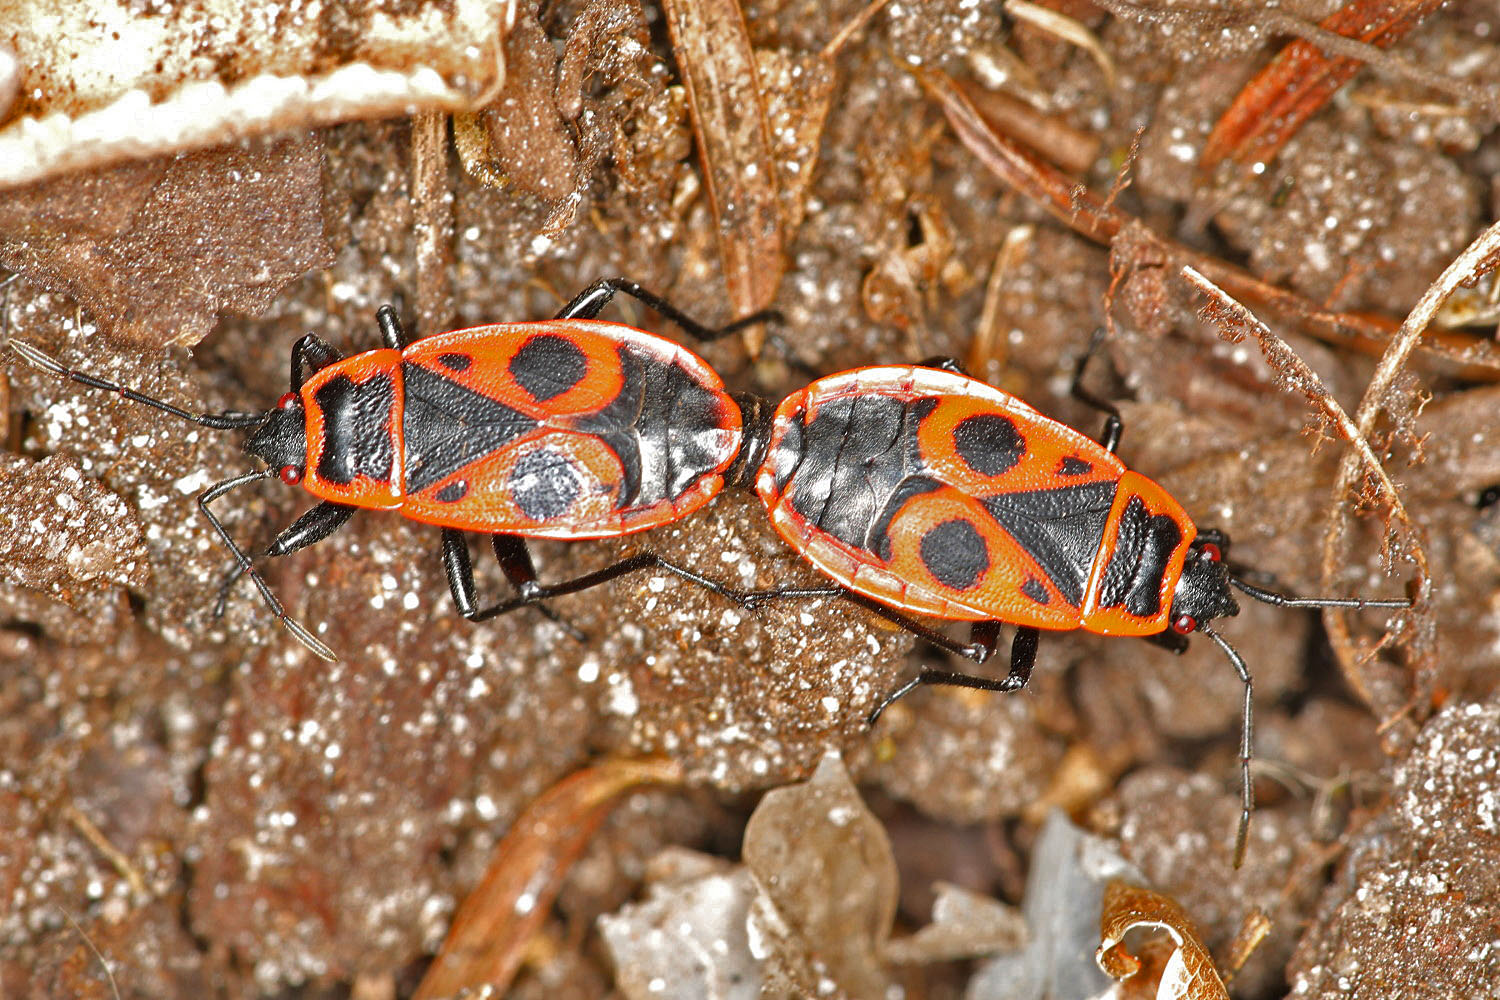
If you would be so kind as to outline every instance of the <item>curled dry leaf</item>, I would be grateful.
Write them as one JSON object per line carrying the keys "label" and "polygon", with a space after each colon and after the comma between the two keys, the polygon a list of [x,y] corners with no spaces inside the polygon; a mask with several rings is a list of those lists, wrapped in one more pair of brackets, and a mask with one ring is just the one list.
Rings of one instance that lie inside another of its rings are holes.
{"label": "curled dry leaf", "polygon": [[[1156,987],[1154,992],[1133,995],[1153,996],[1159,1000],[1229,1000],[1228,992],[1214,967],[1212,958],[1185,912],[1172,899],[1120,880],[1112,880],[1105,890],[1100,922],[1100,944],[1095,956],[1099,967],[1114,979],[1129,981],[1149,971],[1156,971]],[[1125,949],[1124,937],[1136,929],[1165,931],[1175,944],[1159,970],[1148,970],[1139,957]]]}
{"label": "curled dry leaf", "polygon": [[[1410,357],[1420,344],[1437,335],[1428,331],[1443,303],[1459,288],[1492,271],[1500,254],[1500,221],[1485,230],[1442,272],[1414,306],[1384,352],[1353,418],[1361,439],[1369,434],[1382,413],[1392,410],[1392,400],[1410,399],[1410,393],[1401,393],[1398,387],[1407,379]],[[1346,504],[1341,501],[1352,488],[1364,465],[1360,455],[1350,452],[1343,455],[1326,514],[1322,566],[1324,580],[1330,579],[1344,560],[1348,543]],[[1417,633],[1410,644],[1418,689],[1408,706],[1424,700],[1435,679],[1437,666],[1436,623],[1430,616],[1416,616]],[[1331,642],[1343,661],[1349,662],[1353,645],[1344,616],[1330,615],[1326,617]],[[1424,594],[1431,585],[1424,554],[1413,542],[1408,545],[1419,568]],[[1407,710],[1394,699],[1380,705],[1382,721],[1388,724]],[[1411,727],[1386,725],[1388,739],[1409,736]]]}
{"label": "curled dry leaf", "polygon": [[206,147],[269,131],[397,114],[419,108],[461,109],[477,101],[505,76],[499,48],[516,14],[513,0],[496,3],[473,0],[402,6],[364,0],[340,4],[323,16],[307,16],[296,7],[262,0],[185,0],[171,5],[170,15],[147,16],[132,0],[100,0],[86,4],[59,4],[49,0],[21,0],[7,7],[4,37],[19,66],[19,97],[7,111],[0,109],[0,187],[129,159]]}
{"label": "curled dry leaf", "polygon": [[489,988],[502,995],[521,964],[528,944],[548,915],[565,876],[619,796],[642,783],[678,784],[682,770],[669,760],[611,760],[571,775],[550,789],[520,816],[497,848],[485,875],[460,906],[445,940],[416,993],[416,1000],[434,1000]]}
{"label": "curled dry leaf", "polygon": [[255,314],[267,308],[286,285],[310,269],[331,265],[334,256],[324,237],[322,214],[322,143],[306,134],[75,174],[5,193],[0,207],[0,263],[76,300],[105,333],[148,345],[192,345],[209,332],[221,311]]}

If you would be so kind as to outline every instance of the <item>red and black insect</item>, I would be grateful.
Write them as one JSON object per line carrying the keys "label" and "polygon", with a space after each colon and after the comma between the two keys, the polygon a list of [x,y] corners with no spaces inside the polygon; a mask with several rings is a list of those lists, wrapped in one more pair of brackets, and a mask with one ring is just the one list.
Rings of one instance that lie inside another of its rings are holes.
{"label": "red and black insect", "polygon": [[[733,395],[698,356],[651,334],[592,319],[617,291],[632,295],[706,341],[769,317],[763,312],[721,328],[705,327],[631,282],[612,278],[592,285],[551,321],[480,326],[409,343],[389,306],[377,313],[386,348],[344,359],[313,335],[292,349],[292,391],[264,413],[195,414],[61,365],[25,344],[12,345],[37,366],[214,428],[255,428],[245,448],[269,467],[213,486],[199,497],[200,508],[236,558],[235,575],[249,574],[278,619],[320,656],[332,651],[292,620],[207,505],[238,485],[278,475],[322,499],[275,540],[265,554],[277,557],[326,538],[359,508],[390,509],[443,528],[443,559],[454,601],[465,618],[480,621],[650,567],[666,569],[750,608],[778,599],[847,598],[947,651],[982,663],[992,655],[1003,623],[1016,625],[1007,677],[996,679],[928,668],[884,699],[868,717],[871,725],[889,704],[923,683],[1009,692],[1024,687],[1034,666],[1040,629],[1141,636],[1179,652],[1195,630],[1221,647],[1243,682],[1242,807],[1235,860],[1242,855],[1251,807],[1252,681],[1244,659],[1207,623],[1239,612],[1232,590],[1282,607],[1408,607],[1410,602],[1288,598],[1231,575],[1222,558],[1229,540],[1218,531],[1200,531],[1169,493],[1115,456],[1123,426],[1116,408],[1081,388],[1086,355],[1075,372],[1072,394],[1109,414],[1098,442],[938,359],[922,365],[862,368],[818,380],[774,406],[752,395]],[[646,552],[560,584],[539,584],[524,538],[585,539],[627,534],[679,519],[704,505],[726,485],[755,488],[777,532],[835,585],[738,592]],[[486,532],[516,596],[479,609],[464,532]],[[966,645],[914,619],[912,614],[972,622]]]}
{"label": "red and black insect", "polygon": [[[1199,531],[1177,500],[1152,480],[1127,469],[1115,454],[1123,427],[1118,410],[1081,387],[1087,354],[1075,370],[1072,394],[1109,414],[1099,442],[1039,413],[1021,400],[963,374],[954,361],[939,358],[920,366],[860,368],[821,379],[781,402],[763,432],[765,456],[754,483],[778,533],[837,586],[783,589],[738,596],[753,603],[774,598],[844,596],[948,651],[983,663],[993,653],[1003,622],[1016,625],[1007,677],[995,679],[928,668],[885,698],[869,716],[871,725],[888,705],[921,684],[943,684],[1006,692],[1024,688],[1034,665],[1040,631],[1081,629],[1106,635],[1143,637],[1181,653],[1193,631],[1205,635],[1223,650],[1244,684],[1242,731],[1242,813],[1234,854],[1239,864],[1253,803],[1249,772],[1252,730],[1252,680],[1243,658],[1208,622],[1239,613],[1232,589],[1282,607],[1408,607],[1406,600],[1294,599],[1260,588],[1231,574],[1222,559],[1229,540],[1220,531]],[[966,646],[908,617],[907,612],[974,623]]]}
{"label": "red and black insect", "polygon": [[[273,613],[297,638],[321,657],[335,658],[331,649],[291,618],[209,505],[238,486],[273,477],[303,488],[321,500],[276,538],[264,555],[282,556],[327,538],[360,509],[390,510],[442,529],[442,557],[453,598],[463,616],[478,621],[649,567],[662,567],[724,594],[729,592],[692,571],[647,552],[555,587],[540,586],[524,538],[583,539],[632,534],[688,515],[720,492],[741,454],[742,408],[705,361],[671,341],[622,325],[593,319],[618,291],[633,296],[707,342],[775,315],[764,311],[719,328],[706,327],[629,280],[605,279],[584,290],[552,320],[480,326],[410,342],[389,305],[376,313],[385,347],[346,358],[311,333],[297,341],[291,352],[291,389],[269,411],[197,414],[63,365],[28,344],[12,341],[13,350],[39,368],[215,429],[251,429],[244,449],[267,467],[213,485],[197,498],[201,510],[237,563],[220,596],[219,610],[237,577],[248,574]],[[518,591],[516,599],[478,608],[465,532],[488,533],[503,572]]]}

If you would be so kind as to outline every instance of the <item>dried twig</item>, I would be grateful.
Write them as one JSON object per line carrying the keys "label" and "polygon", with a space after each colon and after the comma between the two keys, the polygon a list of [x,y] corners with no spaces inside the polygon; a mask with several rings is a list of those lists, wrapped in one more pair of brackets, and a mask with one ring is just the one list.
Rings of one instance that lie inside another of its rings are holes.
{"label": "dried twig", "polygon": [[137,901],[147,899],[149,895],[144,879],[139,870],[122,851],[113,845],[98,827],[89,818],[72,804],[62,806],[62,814],[109,862],[126,881]]}
{"label": "dried twig", "polygon": [[[1393,387],[1441,306],[1453,291],[1500,264],[1500,223],[1495,223],[1479,236],[1436,279],[1409,314],[1384,353],[1358,407],[1354,420],[1356,432],[1363,441],[1373,428],[1382,410],[1388,409]],[[1325,584],[1332,580],[1339,567],[1343,565],[1347,550],[1347,510],[1343,501],[1361,473],[1362,464],[1354,453],[1346,453],[1340,463],[1325,520],[1322,573]],[[1350,650],[1352,645],[1345,617],[1333,610],[1325,613],[1330,639],[1336,649]],[[1424,551],[1411,540],[1407,550],[1418,571],[1419,601],[1429,592],[1431,583]],[[1418,663],[1418,675],[1425,673],[1425,664]]]}
{"label": "dried twig", "polygon": [[1245,86],[1219,120],[1203,148],[1199,165],[1206,171],[1228,159],[1265,162],[1270,160],[1331,97],[1365,65],[1400,63],[1382,51],[1404,37],[1441,4],[1441,0],[1417,0],[1397,5],[1385,0],[1354,0],[1314,27],[1297,18],[1267,10],[1256,16],[1268,27],[1294,31],[1303,38],[1286,46]]}
{"label": "dried twig", "polygon": [[[1389,342],[1400,324],[1391,318],[1365,313],[1333,313],[1298,295],[1265,283],[1236,267],[1161,236],[1129,214],[1109,204],[1095,192],[1073,181],[1034,153],[995,131],[950,76],[935,71],[919,69],[913,71],[927,92],[939,102],[957,137],[996,175],[1079,234],[1107,246],[1129,226],[1132,233],[1148,238],[1164,257],[1164,266],[1173,271],[1189,265],[1234,297],[1267,308],[1324,339],[1371,352]],[[1463,365],[1466,377],[1493,380],[1500,371],[1500,349],[1494,342],[1457,331],[1435,331],[1422,339],[1422,350]]]}
{"label": "dried twig", "polygon": [[[1387,507],[1408,541],[1404,549],[1417,566],[1420,581],[1427,581],[1426,555],[1414,539],[1416,529],[1395,486],[1368,441],[1370,425],[1358,426],[1303,360],[1248,309],[1191,267],[1184,267],[1181,274],[1208,299],[1200,314],[1217,327],[1223,337],[1237,343],[1246,333],[1255,337],[1280,386],[1300,393],[1319,410],[1326,425],[1351,446],[1344,463],[1361,472],[1376,484],[1378,497]],[[1369,706],[1376,707],[1376,698],[1360,667],[1365,658],[1357,653],[1345,634],[1346,642],[1333,644],[1344,674],[1360,698]],[[1337,487],[1332,504],[1339,512],[1339,532],[1343,531],[1344,500],[1353,481],[1352,477]],[[1323,584],[1326,592],[1333,592],[1335,567],[1325,563]],[[1325,620],[1334,621],[1335,609],[1325,609]]]}

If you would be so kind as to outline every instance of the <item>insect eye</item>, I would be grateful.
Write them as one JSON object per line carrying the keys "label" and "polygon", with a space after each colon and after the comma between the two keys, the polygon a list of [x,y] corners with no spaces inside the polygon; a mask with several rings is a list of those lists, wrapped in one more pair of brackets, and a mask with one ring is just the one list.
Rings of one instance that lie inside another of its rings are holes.
{"label": "insect eye", "polygon": [[1194,632],[1197,628],[1198,624],[1195,618],[1189,615],[1184,614],[1176,618],[1172,623],[1171,627],[1174,632],[1185,635]]}
{"label": "insect eye", "polygon": [[292,409],[299,402],[299,395],[293,392],[287,392],[279,398],[277,405],[278,408],[284,410]]}
{"label": "insect eye", "polygon": [[302,481],[303,475],[303,470],[297,466],[288,465],[282,467],[279,471],[279,477],[286,485],[296,485]]}
{"label": "insect eye", "polygon": [[1222,557],[1222,553],[1220,547],[1213,543],[1204,543],[1200,549],[1203,557],[1211,561],[1216,562],[1221,561]]}

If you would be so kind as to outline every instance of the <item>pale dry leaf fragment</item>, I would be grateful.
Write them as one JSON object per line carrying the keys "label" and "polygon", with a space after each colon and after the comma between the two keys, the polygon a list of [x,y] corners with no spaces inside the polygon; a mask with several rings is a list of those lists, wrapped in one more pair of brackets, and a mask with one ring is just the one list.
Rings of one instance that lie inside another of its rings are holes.
{"label": "pale dry leaf fragment", "polygon": [[333,11],[266,0],[179,0],[151,16],[135,0],[19,0],[6,6],[4,38],[19,67],[18,95],[0,126],[0,188],[126,160],[207,147],[273,131],[400,114],[423,108],[461,110],[482,99],[505,75],[500,47],[515,17],[515,0],[454,0],[450,3],[396,5],[365,0],[336,4]]}
{"label": "pale dry leaf fragment", "polygon": [[1139,874],[1119,853],[1116,844],[1085,833],[1070,822],[1062,811],[1054,809],[1048,814],[1032,856],[1023,899],[1023,912],[1028,932],[1027,944],[1019,952],[997,956],[983,963],[972,977],[967,995],[968,1000],[1045,1000],[1100,997],[1110,989],[1110,982],[1087,956],[1098,940],[1096,919],[1105,882],[1116,877],[1139,878]]}
{"label": "pale dry leaf fragment", "polygon": [[968,959],[1018,950],[1028,942],[1026,921],[1019,911],[992,898],[946,882],[936,884],[937,897],[933,905],[932,921],[912,935],[888,942],[883,953],[886,960],[897,964],[913,964]]}
{"label": "pale dry leaf fragment", "polygon": [[882,997],[888,982],[879,957],[895,916],[898,879],[894,857],[885,830],[860,799],[839,756],[831,754],[823,759],[810,781],[767,793],[747,824],[741,855],[753,874],[762,897],[752,912],[752,933],[769,951],[767,969],[770,982],[819,993],[824,982],[848,997]]}
{"label": "pale dry leaf fragment", "polygon": [[762,975],[760,962],[752,952],[747,925],[750,906],[757,890],[747,868],[671,847],[650,862],[646,899],[599,918],[599,930],[615,966],[615,987],[629,1000],[754,1000],[761,996]]}
{"label": "pale dry leaf fragment", "polygon": [[1229,1000],[1228,992],[1214,967],[1212,958],[1188,916],[1173,900],[1152,891],[1117,879],[1110,882],[1105,891],[1100,922],[1100,943],[1096,953],[1096,961],[1101,969],[1116,980],[1127,981],[1143,973],[1143,962],[1125,948],[1124,939],[1128,933],[1138,930],[1166,932],[1175,945],[1160,969],[1154,996],[1159,1000]]}

